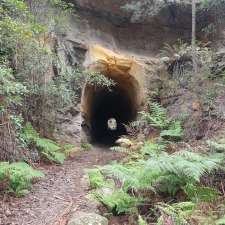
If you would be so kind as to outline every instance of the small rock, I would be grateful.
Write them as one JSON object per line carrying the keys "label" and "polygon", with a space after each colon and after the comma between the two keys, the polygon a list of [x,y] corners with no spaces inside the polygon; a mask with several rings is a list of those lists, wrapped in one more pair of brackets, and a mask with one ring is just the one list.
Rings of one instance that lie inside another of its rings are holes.
{"label": "small rock", "polygon": [[168,57],[164,57],[160,58],[160,60],[161,62],[166,64],[170,62],[170,58]]}
{"label": "small rock", "polygon": [[108,220],[104,217],[95,213],[91,213],[79,211],[73,214],[67,225],[108,225]]}
{"label": "small rock", "polygon": [[119,138],[116,142],[116,144],[120,145],[122,147],[128,148],[132,146],[133,144],[129,139],[125,138]]}
{"label": "small rock", "polygon": [[100,193],[101,191],[102,195],[107,196],[112,195],[114,191],[114,189],[109,187],[102,187],[100,190]]}

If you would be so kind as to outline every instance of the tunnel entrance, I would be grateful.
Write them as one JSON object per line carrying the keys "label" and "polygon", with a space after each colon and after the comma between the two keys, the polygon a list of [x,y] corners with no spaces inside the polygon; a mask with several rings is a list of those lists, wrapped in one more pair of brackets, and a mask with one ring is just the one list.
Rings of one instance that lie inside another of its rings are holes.
{"label": "tunnel entrance", "polygon": [[[87,83],[83,89],[81,100],[81,110],[83,121],[83,127],[82,132],[87,140],[93,143],[112,145],[122,135],[126,134],[125,124],[127,124],[135,119],[144,99],[142,77],[144,77],[144,70],[142,66],[132,59],[117,54],[107,49],[97,46],[93,46],[89,51],[86,57],[87,63],[86,68],[92,71],[96,71],[113,80],[117,84],[109,90],[107,88],[92,86]],[[116,126],[112,129],[109,128],[109,120],[116,122]]]}
{"label": "tunnel entrance", "polygon": [[[136,116],[132,105],[132,101],[123,89],[122,90],[119,85],[110,90],[106,89],[100,89],[94,93],[93,100],[91,104],[91,114],[90,121],[91,129],[90,133],[93,143],[100,143],[108,145],[112,145],[119,137],[126,134],[126,130],[125,125],[126,124],[133,120]],[[112,129],[108,126],[108,122],[111,118],[115,119],[116,123],[116,128]]]}

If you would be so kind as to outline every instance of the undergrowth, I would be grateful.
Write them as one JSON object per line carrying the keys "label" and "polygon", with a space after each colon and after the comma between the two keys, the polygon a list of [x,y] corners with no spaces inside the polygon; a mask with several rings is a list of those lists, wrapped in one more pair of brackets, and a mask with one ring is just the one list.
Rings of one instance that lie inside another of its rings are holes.
{"label": "undergrowth", "polygon": [[40,136],[36,130],[34,129],[30,123],[28,123],[23,129],[20,135],[20,139],[22,139],[32,150],[32,147],[35,147],[40,152],[41,156],[50,161],[52,161],[58,163],[63,163],[66,157],[65,156],[64,152],[61,151],[61,147],[55,142],[49,139],[44,138],[40,137]]}
{"label": "undergrowth", "polygon": [[44,175],[42,172],[32,168],[32,167],[27,164],[23,162],[10,163],[8,162],[0,162],[0,191],[5,191],[8,193],[15,193],[16,196],[22,196],[28,193],[31,187],[32,183],[33,180],[39,178],[44,177]]}
{"label": "undergrowth", "polygon": [[171,120],[168,118],[166,110],[158,103],[156,102],[148,101],[147,106],[147,111],[143,111],[139,112],[139,114],[138,119],[130,124],[130,127],[134,129],[138,130],[138,132],[144,133],[144,130],[149,129],[154,129],[159,130],[160,134],[161,137],[166,140],[173,141],[178,141],[182,139],[183,131],[181,121],[177,120]]}

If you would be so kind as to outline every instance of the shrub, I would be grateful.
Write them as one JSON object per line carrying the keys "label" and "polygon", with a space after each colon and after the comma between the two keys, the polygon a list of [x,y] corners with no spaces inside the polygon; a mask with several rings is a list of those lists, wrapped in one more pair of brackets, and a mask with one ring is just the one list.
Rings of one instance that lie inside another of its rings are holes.
{"label": "shrub", "polygon": [[167,129],[166,129],[162,131],[161,130],[160,136],[167,140],[174,141],[182,140],[181,139],[183,134],[183,130],[181,126],[181,122],[179,121],[172,121]]}
{"label": "shrub", "polygon": [[94,147],[90,144],[88,143],[81,143],[81,147],[84,151],[88,151],[92,149]]}
{"label": "shrub", "polygon": [[45,138],[41,138],[38,133],[32,126],[29,122],[24,128],[22,131],[21,135],[20,133],[20,138],[24,140],[25,143],[27,143],[27,145],[31,147],[33,145],[37,148],[42,156],[47,159],[54,162],[59,163],[63,163],[65,159],[66,158],[64,153],[62,152],[61,151],[61,147],[55,142],[51,140]]}
{"label": "shrub", "polygon": [[27,164],[23,162],[11,163],[11,164],[7,162],[0,162],[0,183],[7,184],[5,187],[6,191],[10,193],[14,193],[18,196],[20,196],[26,194],[29,190],[31,188],[32,180],[39,178],[44,177],[44,174],[40,171],[34,169],[30,166]]}
{"label": "shrub", "polygon": [[151,156],[159,154],[165,149],[165,146],[162,144],[153,143],[149,142],[146,142],[142,148],[141,147],[141,152],[142,154]]}
{"label": "shrub", "polygon": [[99,169],[91,169],[93,170],[89,170],[88,173],[90,184],[91,188],[94,189],[100,188],[104,186],[106,182],[105,183],[105,179],[104,177],[100,171]]}
{"label": "shrub", "polygon": [[199,185],[200,179],[203,175],[208,174],[213,171],[220,168],[223,162],[224,157],[220,155],[212,155],[208,156],[186,151],[181,151],[170,155],[165,152],[163,152],[157,155],[153,154],[149,159],[136,162],[132,164],[127,165],[123,165],[117,164],[104,166],[102,169],[103,174],[106,174],[107,176],[111,176],[119,180],[123,185],[123,190],[142,190],[147,189],[154,190],[159,193],[166,193],[172,196],[176,194],[178,190],[182,190],[185,186],[189,184],[193,184],[193,186]]}
{"label": "shrub", "polygon": [[118,215],[124,213],[133,213],[137,211],[137,209],[136,207],[138,203],[139,202],[137,198],[131,196],[125,192],[121,189],[119,189],[115,191],[110,195],[97,195],[97,198],[105,205],[115,214]]}

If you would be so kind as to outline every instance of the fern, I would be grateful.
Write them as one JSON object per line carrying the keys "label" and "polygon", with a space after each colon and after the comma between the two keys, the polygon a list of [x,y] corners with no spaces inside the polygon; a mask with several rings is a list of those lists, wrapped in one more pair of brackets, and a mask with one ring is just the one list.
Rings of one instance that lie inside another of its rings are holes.
{"label": "fern", "polygon": [[36,145],[38,149],[44,157],[51,161],[57,162],[62,164],[66,158],[64,153],[59,151],[62,149],[53,141],[48,139],[42,138],[38,138],[36,141]]}
{"label": "fern", "polygon": [[164,152],[158,155],[154,155],[149,159],[145,161],[139,161],[134,163],[130,165],[121,165],[119,164],[109,165],[102,168],[102,172],[108,176],[111,176],[119,180],[123,185],[123,189],[126,191],[133,189],[137,190],[144,189],[149,189],[158,191],[160,193],[165,192],[171,195],[175,195],[177,191],[185,187],[188,183],[192,183],[196,185],[200,182],[200,178],[204,175],[208,174],[214,170],[220,168],[224,158],[220,155],[216,155],[206,156],[191,152],[185,151],[184,151],[170,155]]}
{"label": "fern", "polygon": [[170,205],[163,203],[157,205],[157,207],[160,211],[163,216],[160,217],[157,222],[157,225],[164,225],[165,223],[165,218],[169,218],[169,219],[171,222],[171,224],[185,225],[189,225],[187,219],[192,212],[195,208],[196,206],[194,203],[190,202],[179,202],[181,203],[177,203]]}
{"label": "fern", "polygon": [[100,170],[98,169],[91,169],[93,170],[89,170],[88,173],[90,184],[91,188],[94,189],[100,188],[104,186],[105,186],[105,179]]}
{"label": "fern", "polygon": [[162,137],[165,139],[173,141],[177,141],[181,139],[183,134],[183,133],[180,121],[173,121],[169,126],[169,127],[161,132],[160,135]]}
{"label": "fern", "polygon": [[166,147],[162,144],[159,144],[148,142],[147,141],[141,149],[141,153],[143,154],[153,156],[151,155],[160,154],[165,148]]}
{"label": "fern", "polygon": [[207,143],[208,145],[213,151],[218,152],[225,152],[225,143],[216,143],[218,142],[208,140]]}
{"label": "fern", "polygon": [[198,201],[208,202],[212,202],[218,198],[219,194],[218,190],[211,188],[207,187],[203,187],[194,185],[192,183],[188,183],[184,188],[185,193],[187,194],[188,198],[194,202],[200,202]]}
{"label": "fern", "polygon": [[160,51],[160,55],[163,57],[166,57],[164,56],[174,59],[176,59],[181,57],[188,53],[189,49],[190,51],[188,44],[183,42],[180,38],[178,41],[178,42],[173,45],[172,46],[166,43],[165,45],[164,43],[164,48]]}
{"label": "fern", "polygon": [[88,143],[81,143],[81,147],[84,151],[88,151],[92,149],[94,147],[90,144]]}
{"label": "fern", "polygon": [[101,202],[105,205],[116,215],[118,215],[124,213],[133,213],[137,211],[136,205],[141,201],[136,198],[131,196],[125,192],[121,189],[119,189],[115,191],[110,195],[96,195],[96,196],[100,202]]}
{"label": "fern", "polygon": [[221,155],[216,155],[206,156],[191,152],[187,151],[181,151],[175,153],[171,155],[169,155],[166,153],[162,153],[159,157],[155,157],[150,159],[146,162],[145,171],[147,172],[153,170],[159,171],[163,174],[168,173],[173,174],[187,181],[192,180],[199,183],[201,176],[211,172],[216,169],[219,169],[223,161],[223,156]]}
{"label": "fern", "polygon": [[168,123],[166,114],[166,110],[160,106],[160,104],[153,102],[151,103],[149,103],[150,111],[149,113],[144,112],[140,112],[140,114],[143,120],[144,120],[150,125],[153,127],[162,129],[166,127]]}
{"label": "fern", "polygon": [[139,215],[138,220],[138,225],[148,225],[146,221]]}
{"label": "fern", "polygon": [[225,216],[223,216],[223,217],[215,221],[217,222],[214,224],[219,225],[224,225],[225,223]]}
{"label": "fern", "polygon": [[0,165],[0,183],[6,181],[7,181],[8,185],[6,188],[7,188],[7,192],[14,193],[19,196],[27,193],[31,187],[31,183],[33,179],[42,177],[45,175],[40,171],[36,170],[27,164],[23,162],[11,163],[11,164],[7,162],[1,162]]}
{"label": "fern", "polygon": [[34,145],[39,151],[42,156],[47,159],[54,162],[59,163],[63,163],[65,159],[66,158],[64,153],[62,152],[61,151],[61,147],[55,142],[49,139],[43,138],[41,138],[36,130],[34,129],[30,123],[28,123],[25,127],[20,135],[21,138],[29,145]]}

